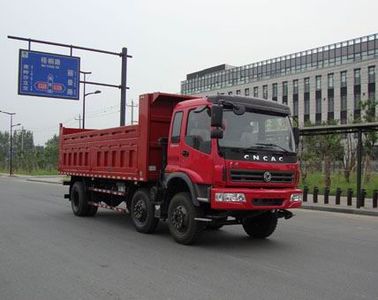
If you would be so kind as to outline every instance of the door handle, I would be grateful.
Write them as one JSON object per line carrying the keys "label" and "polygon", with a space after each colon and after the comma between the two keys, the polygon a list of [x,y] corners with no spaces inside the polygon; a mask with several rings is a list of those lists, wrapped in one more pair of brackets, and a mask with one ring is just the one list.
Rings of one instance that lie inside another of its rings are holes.
{"label": "door handle", "polygon": [[184,150],[181,152],[182,156],[187,157],[189,156],[189,152],[186,150]]}

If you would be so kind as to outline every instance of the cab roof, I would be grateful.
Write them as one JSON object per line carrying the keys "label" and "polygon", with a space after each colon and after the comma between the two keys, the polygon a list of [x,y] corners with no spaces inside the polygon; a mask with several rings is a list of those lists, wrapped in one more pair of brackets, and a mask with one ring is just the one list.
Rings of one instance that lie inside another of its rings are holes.
{"label": "cab roof", "polygon": [[288,106],[271,101],[266,100],[252,97],[235,96],[225,95],[219,95],[215,96],[207,96],[208,100],[213,103],[219,104],[223,101],[231,102],[231,103],[244,105],[248,109],[255,110],[263,112],[267,112],[285,115],[290,115],[290,110]]}

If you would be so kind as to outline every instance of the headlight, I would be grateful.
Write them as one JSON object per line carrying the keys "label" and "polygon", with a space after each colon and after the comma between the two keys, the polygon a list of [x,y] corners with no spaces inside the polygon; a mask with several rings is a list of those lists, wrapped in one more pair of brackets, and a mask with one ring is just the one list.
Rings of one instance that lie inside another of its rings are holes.
{"label": "headlight", "polygon": [[294,202],[298,202],[302,201],[302,194],[292,194],[290,198],[290,201]]}
{"label": "headlight", "polygon": [[215,201],[222,202],[244,202],[246,201],[245,194],[241,193],[215,193]]}

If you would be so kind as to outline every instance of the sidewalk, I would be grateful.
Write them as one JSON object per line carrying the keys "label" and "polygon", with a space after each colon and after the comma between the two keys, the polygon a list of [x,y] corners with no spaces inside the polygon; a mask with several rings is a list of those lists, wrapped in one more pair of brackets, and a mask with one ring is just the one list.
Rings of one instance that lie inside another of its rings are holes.
{"label": "sidewalk", "polygon": [[318,202],[316,203],[313,202],[313,195],[308,193],[307,198],[307,202],[303,202],[302,208],[307,209],[312,209],[316,210],[336,212],[365,215],[378,216],[378,208],[373,208],[373,202],[371,198],[365,198],[365,203],[364,207],[356,208],[356,197],[352,197],[352,205],[350,206],[347,205],[347,196],[340,196],[340,204],[336,206],[335,200],[336,196],[329,196],[329,204],[324,204],[324,195],[318,195]]}
{"label": "sidewalk", "polygon": [[[28,181],[39,182],[43,183],[56,184],[62,184],[64,179],[67,176],[61,175],[42,175],[38,176],[24,175],[13,175],[12,178],[20,179]],[[8,177],[9,179],[9,174],[4,173],[0,173],[0,177]]]}

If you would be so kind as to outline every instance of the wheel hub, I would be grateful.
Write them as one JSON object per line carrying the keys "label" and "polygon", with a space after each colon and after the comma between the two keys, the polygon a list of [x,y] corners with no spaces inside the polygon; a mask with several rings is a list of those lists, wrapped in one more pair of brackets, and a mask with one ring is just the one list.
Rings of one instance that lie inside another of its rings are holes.
{"label": "wheel hub", "polygon": [[181,232],[185,230],[187,226],[187,214],[186,209],[182,206],[177,206],[173,212],[172,216],[171,221],[173,225],[176,229],[177,230]]}

